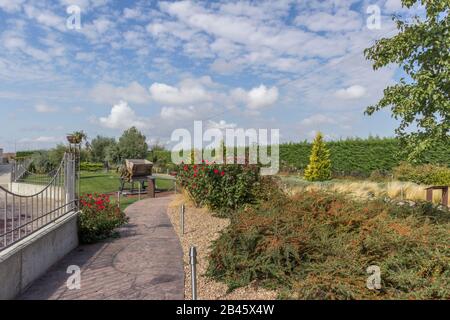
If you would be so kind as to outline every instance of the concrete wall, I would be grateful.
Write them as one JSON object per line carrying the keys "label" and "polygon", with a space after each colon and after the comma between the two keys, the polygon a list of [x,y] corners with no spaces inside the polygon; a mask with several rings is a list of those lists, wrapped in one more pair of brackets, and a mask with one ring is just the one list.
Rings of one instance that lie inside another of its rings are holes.
{"label": "concrete wall", "polygon": [[[43,190],[46,186],[47,185],[40,185],[18,182],[14,182],[9,184],[9,190],[13,193],[21,195],[33,195],[38,193]],[[59,200],[61,196],[61,191],[59,187],[52,187],[52,191],[48,190],[47,195],[44,191],[44,197],[47,196],[47,198],[51,199],[55,198]]]}
{"label": "concrete wall", "polygon": [[55,263],[72,250],[78,246],[77,221],[77,212],[71,212],[31,235],[23,239],[14,245],[0,252],[0,300],[13,299],[31,285],[32,282],[41,276]]}

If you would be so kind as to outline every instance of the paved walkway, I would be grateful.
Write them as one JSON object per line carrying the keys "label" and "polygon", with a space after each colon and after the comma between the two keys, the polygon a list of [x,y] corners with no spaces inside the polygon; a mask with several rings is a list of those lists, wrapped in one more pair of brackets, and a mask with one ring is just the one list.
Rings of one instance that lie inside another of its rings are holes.
{"label": "paved walkway", "polygon": [[[130,219],[129,223],[120,229],[120,237],[107,242],[80,246],[51,268],[43,277],[39,279],[19,298],[24,299],[159,299],[184,299],[184,291],[183,253],[177,236],[166,213],[168,204],[173,197],[167,197],[147,199],[134,203],[127,208],[126,212]],[[66,271],[69,265],[78,265],[81,269],[81,289],[75,289],[69,290],[65,284],[70,275]]]}

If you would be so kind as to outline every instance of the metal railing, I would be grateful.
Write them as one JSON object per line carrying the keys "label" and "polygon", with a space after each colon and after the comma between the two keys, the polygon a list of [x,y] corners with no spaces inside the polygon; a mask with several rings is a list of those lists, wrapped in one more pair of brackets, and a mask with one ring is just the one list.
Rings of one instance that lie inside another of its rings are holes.
{"label": "metal railing", "polygon": [[0,186],[0,251],[12,245],[27,236],[46,226],[62,216],[76,209],[76,156],[72,153],[66,153],[63,158],[59,167],[47,185],[38,192],[31,195],[16,194]]}
{"label": "metal railing", "polygon": [[28,169],[33,159],[29,158],[25,158],[27,159],[19,160],[20,161],[15,160],[12,164],[11,169],[11,182],[16,182],[23,178],[28,173]]}

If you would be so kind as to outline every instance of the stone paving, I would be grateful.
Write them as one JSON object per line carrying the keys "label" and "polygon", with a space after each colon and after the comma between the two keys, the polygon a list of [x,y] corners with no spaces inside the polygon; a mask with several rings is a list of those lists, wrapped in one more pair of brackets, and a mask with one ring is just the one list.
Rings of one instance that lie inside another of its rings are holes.
{"label": "stone paving", "polygon": [[[130,218],[129,223],[119,229],[120,237],[92,245],[82,245],[69,254],[54,266],[42,277],[35,282],[19,299],[58,299],[62,300],[85,299],[155,299],[159,300],[168,299],[180,300],[184,298],[184,284],[183,253],[177,236],[166,213],[168,204],[171,200],[172,196],[157,198],[149,198],[130,205],[125,211]],[[81,270],[81,289],[68,289],[66,283],[70,275],[66,272],[69,265],[78,265]]]}

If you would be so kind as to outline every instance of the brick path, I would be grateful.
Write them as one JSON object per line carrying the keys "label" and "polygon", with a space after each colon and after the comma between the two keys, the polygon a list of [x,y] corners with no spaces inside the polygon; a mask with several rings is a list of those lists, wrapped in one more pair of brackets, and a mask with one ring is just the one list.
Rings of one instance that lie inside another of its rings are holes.
{"label": "brick path", "polygon": [[[142,200],[131,205],[125,210],[130,219],[128,224],[119,229],[120,237],[112,240],[91,245],[82,245],[69,254],[49,270],[44,276],[38,279],[19,299],[160,299],[184,299],[184,291],[183,253],[178,239],[166,213],[167,206],[172,197],[162,197]],[[70,274],[66,273],[68,265],[78,265],[81,269],[81,289],[69,290],[65,284]]]}

